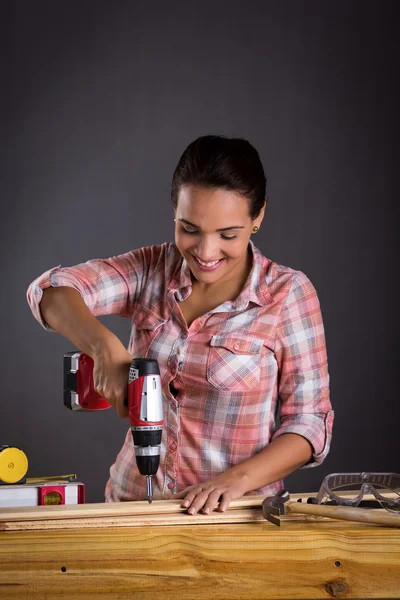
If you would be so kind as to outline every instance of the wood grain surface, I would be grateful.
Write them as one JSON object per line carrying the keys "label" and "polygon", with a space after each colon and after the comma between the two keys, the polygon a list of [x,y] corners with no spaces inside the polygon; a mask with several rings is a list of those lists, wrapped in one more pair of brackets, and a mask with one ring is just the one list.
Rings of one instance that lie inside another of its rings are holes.
{"label": "wood grain surface", "polygon": [[214,600],[308,598],[398,598],[400,587],[400,532],[396,529],[364,525],[349,525],[342,522],[301,523],[286,521],[280,529],[268,523],[159,526],[148,527],[88,529],[52,532],[3,532],[0,536],[0,598],[7,600],[79,600],[139,598],[143,600],[203,600],[210,597]]}
{"label": "wood grain surface", "polygon": [[[55,530],[0,531],[0,600],[125,600],[129,598],[144,600],[243,600],[307,598],[400,598],[400,529],[381,526],[289,515],[283,519],[280,528],[254,516],[262,511],[256,506],[234,506],[230,512],[252,519],[242,523],[223,523],[218,520],[228,516],[229,512],[193,517],[178,511],[174,513],[154,512],[163,509],[154,502],[151,515],[143,516],[143,509],[136,503],[100,505],[109,512],[104,516],[87,517],[93,507],[97,511],[97,505],[85,505],[85,510],[74,510],[84,518],[47,519],[47,523],[63,523],[62,528]],[[136,515],[119,513],[128,509],[125,504],[135,504]],[[159,523],[146,524],[146,518],[159,519]],[[45,507],[44,518],[50,509],[65,507]],[[119,521],[126,521],[124,526],[114,526]],[[34,519],[28,522],[37,525],[39,521]],[[30,518],[30,509],[24,511]],[[22,521],[10,521],[16,525]],[[86,519],[91,525],[83,524]]]}

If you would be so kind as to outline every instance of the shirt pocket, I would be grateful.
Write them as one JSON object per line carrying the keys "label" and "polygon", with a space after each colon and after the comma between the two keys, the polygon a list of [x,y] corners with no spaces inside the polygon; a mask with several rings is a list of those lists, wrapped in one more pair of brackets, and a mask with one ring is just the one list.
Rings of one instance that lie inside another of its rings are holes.
{"label": "shirt pocket", "polygon": [[223,390],[244,392],[253,388],[259,383],[260,379],[261,363],[263,344],[263,339],[237,334],[231,335],[224,335],[213,336],[210,342],[210,348],[207,361],[207,379],[215,388]]}

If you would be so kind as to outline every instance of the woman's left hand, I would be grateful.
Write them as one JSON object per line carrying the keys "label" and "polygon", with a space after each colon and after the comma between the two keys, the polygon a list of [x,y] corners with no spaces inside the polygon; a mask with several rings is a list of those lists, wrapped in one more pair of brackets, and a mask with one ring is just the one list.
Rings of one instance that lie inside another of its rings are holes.
{"label": "woman's left hand", "polygon": [[188,513],[193,515],[200,511],[204,514],[208,514],[219,505],[218,510],[223,512],[228,508],[229,504],[232,500],[241,498],[248,491],[247,484],[247,478],[245,475],[233,474],[228,471],[216,477],[202,483],[188,487],[173,496],[173,499],[183,499],[181,506],[188,509]]}

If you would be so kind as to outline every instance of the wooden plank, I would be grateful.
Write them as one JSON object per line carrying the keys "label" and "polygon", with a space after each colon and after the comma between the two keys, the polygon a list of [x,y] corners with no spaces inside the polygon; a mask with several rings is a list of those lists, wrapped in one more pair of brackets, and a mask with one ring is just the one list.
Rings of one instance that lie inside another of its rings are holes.
{"label": "wooden plank", "polygon": [[400,587],[400,530],[326,520],[317,523],[285,522],[280,529],[266,522],[258,523],[163,526],[90,529],[51,531],[4,532],[0,534],[0,597],[6,600],[123,600],[130,598],[141,600],[203,600],[208,597],[217,600],[250,600],[306,598],[326,599],[331,598],[398,598]]}
{"label": "wooden plank", "polygon": [[[15,521],[0,523],[0,531],[9,531],[63,529],[96,528],[118,527],[163,526],[197,524],[202,525],[216,523],[223,523],[227,524],[249,522],[267,522],[262,514],[261,508],[245,508],[241,509],[232,509],[225,512],[214,512],[208,515],[199,514],[191,515],[186,513],[178,514],[153,514],[148,516],[141,514],[130,516],[87,517],[77,519],[59,519],[35,521]],[[280,521],[303,521],[314,522],[321,519],[300,515],[281,516]]]}
{"label": "wooden plank", "polygon": [[[0,509],[0,522],[5,522],[27,520],[74,519],[114,516],[126,516],[145,515],[168,514],[185,513],[187,510],[181,507],[182,500],[157,500],[150,504],[146,501],[119,502],[113,503],[99,503],[71,505],[44,506],[11,508],[6,508]],[[242,497],[240,500],[233,500],[230,505],[229,509],[234,509],[247,508],[257,506],[261,506],[264,497],[260,495]],[[298,495],[294,498],[297,499]]]}
{"label": "wooden plank", "polygon": [[[0,522],[6,522],[27,520],[31,521],[36,520],[95,518],[111,516],[128,516],[185,513],[186,509],[180,507],[182,500],[155,500],[151,505],[146,501],[134,501],[124,502],[45,506],[11,508],[0,508]],[[234,510],[253,507],[260,507],[264,499],[263,495],[250,495],[231,501],[228,510]],[[299,493],[290,495],[290,501],[305,500],[311,496],[315,496],[315,493]],[[371,495],[366,495],[365,499],[371,500],[375,498]],[[343,495],[350,495],[350,492],[342,492]],[[389,497],[398,497],[393,492]]]}
{"label": "wooden plank", "polygon": [[150,505],[146,502],[130,502],[106,504],[95,504],[70,506],[22,508],[0,512],[0,531],[61,529],[87,527],[102,527],[115,526],[120,527],[150,525],[172,525],[192,523],[204,524],[213,522],[230,523],[257,521],[264,521],[261,508],[262,495],[243,498],[232,502],[226,512],[213,511],[210,515],[199,514],[190,516],[181,506],[181,500],[159,501],[154,502]]}
{"label": "wooden plank", "polygon": [[[84,517],[77,519],[27,520],[6,522],[0,523],[0,531],[13,531],[34,530],[43,531],[48,530],[92,528],[123,527],[158,526],[170,526],[195,524],[202,525],[216,523],[222,524],[267,522],[263,515],[260,507],[233,509],[223,512],[216,511],[208,515],[201,514],[191,515],[186,513],[176,514],[139,514],[128,516]],[[332,517],[328,519],[310,515],[290,514],[279,517],[281,524],[285,522],[299,521],[312,523],[324,521],[333,521]],[[385,514],[385,510],[378,510],[373,512]],[[376,524],[367,524],[367,526],[376,526]]]}
{"label": "wooden plank", "polygon": [[[142,516],[150,518],[155,515],[172,515],[177,514],[186,515],[186,509],[181,507],[182,500],[158,500],[150,504],[146,501],[107,503],[99,503],[76,505],[67,505],[9,508],[0,509],[0,523],[19,521],[34,521],[70,519],[85,519],[127,516],[133,517]],[[264,496],[254,495],[231,501],[228,511],[255,508],[261,510],[261,506]],[[292,497],[294,500],[301,497],[308,498],[308,494],[297,494]]]}
{"label": "wooden plank", "polygon": [[[222,513],[216,510],[209,515],[188,515],[185,509],[181,508],[181,500],[165,500],[155,501],[151,505],[147,502],[97,503],[99,504],[47,506],[37,507],[8,508],[0,510],[0,531],[11,531],[27,529],[58,529],[88,527],[126,526],[187,524],[187,522],[203,524],[215,522],[224,523],[237,523],[264,520],[261,509],[263,497],[258,495],[244,497],[231,502],[227,512]],[[316,517],[307,518],[303,515],[289,515],[280,519],[315,521]],[[291,496],[291,501],[308,498],[311,494],[295,494]],[[382,509],[372,511],[378,514],[388,515],[387,511]]]}

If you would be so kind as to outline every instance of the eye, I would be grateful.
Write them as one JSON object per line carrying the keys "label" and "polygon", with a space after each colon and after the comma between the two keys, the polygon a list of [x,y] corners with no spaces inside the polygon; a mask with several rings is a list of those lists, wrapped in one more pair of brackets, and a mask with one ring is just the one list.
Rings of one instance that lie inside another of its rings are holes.
{"label": "eye", "polygon": [[186,229],[183,225],[182,228],[182,232],[190,235],[194,235],[198,234],[198,231],[193,231]]}
{"label": "eye", "polygon": [[[198,235],[200,231],[196,230],[189,230],[185,227],[182,225],[181,229],[182,233],[184,233],[190,235]],[[237,237],[237,235],[229,236],[226,235],[221,233],[220,236],[223,240],[227,240],[227,241],[236,239]]]}
{"label": "eye", "polygon": [[237,238],[237,235],[229,236],[227,236],[223,234],[221,234],[221,238],[225,240],[233,240]]}

